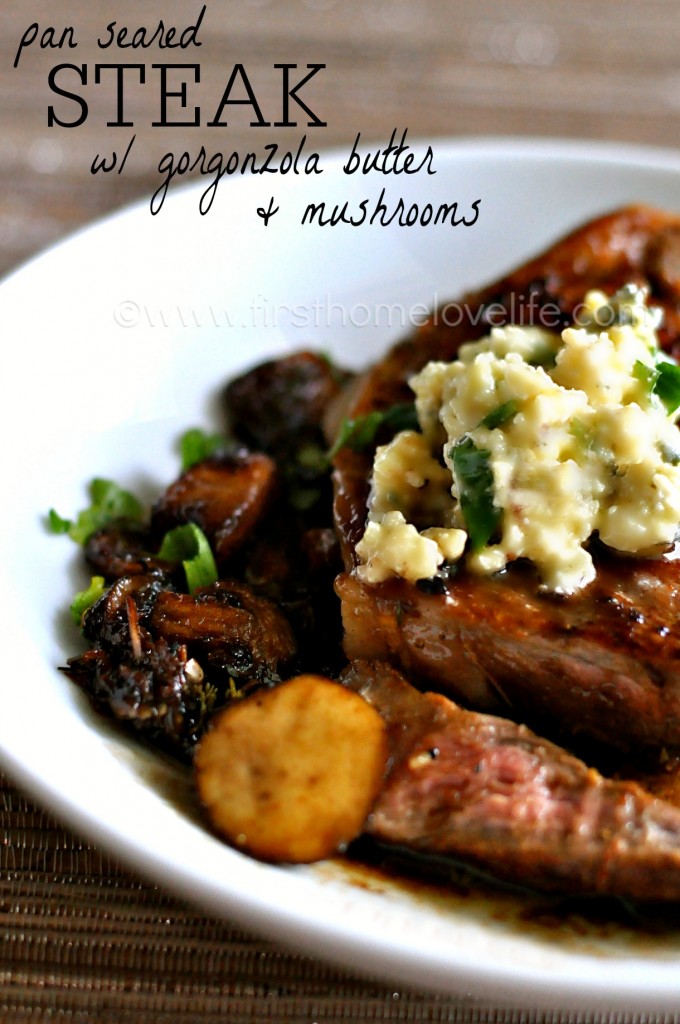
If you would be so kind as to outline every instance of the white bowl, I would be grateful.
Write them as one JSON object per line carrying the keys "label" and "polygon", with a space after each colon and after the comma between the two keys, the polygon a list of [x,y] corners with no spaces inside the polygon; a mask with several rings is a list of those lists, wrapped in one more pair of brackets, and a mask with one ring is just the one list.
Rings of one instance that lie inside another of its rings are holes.
{"label": "white bowl", "polygon": [[[208,182],[171,194],[155,218],[145,202],[81,232],[16,272],[0,286],[4,328],[5,378],[0,416],[4,489],[0,538],[0,621],[6,653],[1,681],[0,754],[5,768],[44,805],[151,878],[210,910],[319,956],[390,979],[495,1001],[579,1009],[673,1010],[680,1001],[680,942],[671,930],[653,938],[617,924],[581,930],[568,921],[555,930],[522,920],[521,902],[501,896],[496,903],[395,884],[336,865],[291,869],[258,864],[215,840],[197,819],[184,773],[129,741],[90,710],[83,696],[56,669],[79,644],[64,610],[86,576],[68,539],[46,535],[42,516],[52,505],[67,516],[85,504],[85,484],[95,475],[109,476],[150,499],[179,470],[173,443],[186,426],[217,426],[216,396],[223,381],[257,360],[313,344],[355,367],[366,363],[438,303],[494,278],[584,219],[622,204],[641,201],[680,210],[680,155],[583,144],[479,139],[460,142],[433,141],[435,175],[350,176],[341,172],[343,154],[322,154],[323,173],[313,178],[269,175],[220,183],[211,211],[202,217],[197,203]],[[373,203],[384,186],[390,204],[457,202],[462,213],[480,199],[479,218],[473,227],[313,226],[300,224],[308,202],[348,203],[356,214],[364,197]],[[267,227],[255,211],[274,196],[279,209]]]}

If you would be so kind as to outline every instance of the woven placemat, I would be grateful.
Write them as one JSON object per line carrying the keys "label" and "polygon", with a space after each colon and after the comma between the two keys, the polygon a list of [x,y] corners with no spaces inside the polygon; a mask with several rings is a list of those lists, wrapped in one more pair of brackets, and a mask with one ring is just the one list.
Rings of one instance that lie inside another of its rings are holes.
{"label": "woven placemat", "polygon": [[0,960],[0,1021],[37,1020],[156,1022],[228,1021],[232,1024],[253,1024],[260,1021],[310,1024],[314,1021],[442,1021],[473,1020],[463,1005],[427,995],[405,993],[357,979],[310,958],[293,954],[202,913],[130,874],[113,859],[62,827],[3,779],[0,785],[1,844],[0,849],[0,906],[2,933]]}
{"label": "woven placemat", "polygon": [[452,999],[360,979],[308,957],[292,953],[203,913],[129,873],[115,860],[59,825],[0,776],[0,909],[2,933],[0,956],[0,1022],[47,1021],[176,1024],[227,1021],[231,1024],[321,1024],[338,1021],[449,1024],[674,1024],[680,1016],[555,1013],[495,1009],[464,999]]}

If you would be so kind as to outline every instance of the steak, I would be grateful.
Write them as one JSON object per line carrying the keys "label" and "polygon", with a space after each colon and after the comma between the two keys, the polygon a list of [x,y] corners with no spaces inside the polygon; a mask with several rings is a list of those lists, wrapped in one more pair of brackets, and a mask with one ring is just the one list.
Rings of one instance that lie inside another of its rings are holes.
{"label": "steak", "polygon": [[441,695],[416,691],[390,666],[361,662],[352,664],[343,681],[379,710],[387,722],[393,764],[366,825],[366,833],[379,841],[429,855],[449,856],[506,881],[548,891],[612,895],[647,901],[680,900],[680,809],[647,793],[634,782],[612,781],[523,726],[498,717],[464,710]]}
{"label": "steak", "polygon": [[[593,549],[598,578],[587,589],[568,597],[542,593],[533,568],[518,562],[496,577],[474,576],[463,569],[453,579],[410,582],[398,578],[371,585],[355,577],[356,547],[365,527],[373,450],[357,452],[342,447],[334,460],[335,518],[346,571],[335,582],[342,606],[346,656],[389,661],[421,686],[433,688],[474,709],[496,712],[529,723],[555,738],[582,736],[625,752],[680,746],[680,562],[667,559],[630,559]],[[588,290],[597,287],[610,294],[629,282],[648,288],[651,302],[665,311],[660,341],[671,354],[680,352],[680,217],[643,207],[632,207],[599,218],[566,237],[535,259],[455,306],[468,312],[465,322],[447,327],[445,310],[438,311],[415,335],[397,345],[354,386],[346,415],[352,418],[414,399],[407,381],[430,360],[454,360],[460,344],[482,336],[503,323],[536,324],[566,326]]]}

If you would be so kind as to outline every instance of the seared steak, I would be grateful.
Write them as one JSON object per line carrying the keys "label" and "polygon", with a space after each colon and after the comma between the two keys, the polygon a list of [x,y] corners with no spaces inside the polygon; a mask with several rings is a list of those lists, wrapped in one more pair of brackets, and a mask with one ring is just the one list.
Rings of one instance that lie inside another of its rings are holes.
{"label": "seared steak", "polygon": [[[480,710],[496,710],[556,736],[580,733],[622,750],[680,745],[680,565],[677,561],[622,558],[596,552],[597,581],[572,597],[541,594],[533,570],[516,562],[500,577],[478,577],[462,571],[450,580],[433,579],[416,585],[397,578],[378,585],[360,582],[352,571],[357,562],[355,548],[364,531],[373,451],[357,452],[343,448],[335,458],[335,515],[346,571],[335,584],[341,599],[347,657],[383,659],[403,668],[409,677]],[[680,265],[680,218],[637,206],[596,220],[497,283],[463,299],[460,306],[469,310],[469,323],[447,328],[441,314],[375,365],[355,388],[347,416],[354,417],[413,399],[407,380],[431,360],[453,360],[461,343],[481,336],[500,323],[542,324],[540,310],[550,310],[553,324],[556,308],[566,325],[587,291],[596,286],[611,294],[628,281],[647,286],[651,302],[664,308],[663,345],[668,349],[680,348],[680,279],[673,269]]]}
{"label": "seared steak", "polygon": [[648,794],[634,783],[608,780],[576,758],[522,726],[498,717],[463,710],[441,695],[418,693],[395,671],[378,664],[354,663],[344,680],[379,710],[388,723],[394,765],[368,819],[366,832],[378,840],[426,854],[450,856],[504,880],[543,890],[608,894],[648,901],[680,899],[680,809]]}

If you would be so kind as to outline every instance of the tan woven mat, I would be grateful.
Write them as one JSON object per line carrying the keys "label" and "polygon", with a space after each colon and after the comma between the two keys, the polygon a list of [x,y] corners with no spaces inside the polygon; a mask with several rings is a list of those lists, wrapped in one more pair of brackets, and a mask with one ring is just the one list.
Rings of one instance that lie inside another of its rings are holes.
{"label": "tan woven mat", "polygon": [[0,907],[2,935],[0,958],[0,1021],[132,1022],[136,1024],[190,1024],[202,1022],[305,1024],[346,1021],[469,1024],[658,1024],[673,1024],[680,1016],[556,1013],[495,1009],[462,999],[453,1000],[363,980],[249,935],[223,921],[215,920],[133,876],[105,854],[60,826],[0,777]]}
{"label": "tan woven mat", "polygon": [[107,856],[63,828],[2,779],[0,790],[2,841],[0,848],[2,947],[0,955],[0,1021],[23,1020],[169,1022],[228,1021],[232,1024],[254,1024],[259,1021],[310,1024],[314,1021],[470,1021],[483,1019],[466,1004],[388,988],[360,980],[313,960],[290,953],[199,912],[133,876]]}

